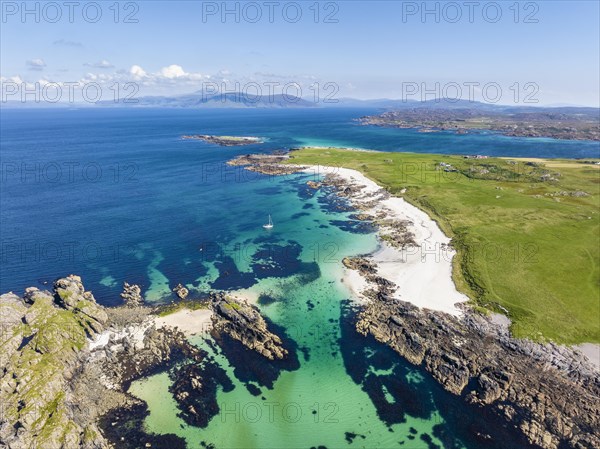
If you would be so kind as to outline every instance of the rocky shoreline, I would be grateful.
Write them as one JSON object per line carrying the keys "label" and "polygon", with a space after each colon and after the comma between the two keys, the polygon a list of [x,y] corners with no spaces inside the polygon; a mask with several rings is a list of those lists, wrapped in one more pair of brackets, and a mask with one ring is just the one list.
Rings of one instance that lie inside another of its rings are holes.
{"label": "rocky shoreline", "polygon": [[[157,448],[185,448],[185,441],[174,435],[152,435],[144,432],[142,422],[148,413],[146,404],[127,392],[132,381],[167,370],[173,382],[171,392],[180,409],[180,417],[189,424],[203,427],[220,411],[215,397],[219,385],[226,392],[234,387],[223,370],[213,362],[206,352],[191,344],[184,333],[176,327],[158,324],[157,317],[162,308],[154,309],[143,305],[139,286],[125,283],[122,295],[124,306],[107,308],[97,304],[91,292],[86,291],[79,276],[71,275],[55,281],[52,292],[29,287],[22,298],[10,292],[0,296],[1,359],[2,373],[0,428],[0,443],[11,449],[38,447],[46,449],[73,448],[95,449],[152,447]],[[227,332],[267,361],[288,356],[278,336],[268,331],[264,320],[254,308],[238,300],[228,300],[216,293],[215,312],[231,306],[231,311],[219,314],[215,332]],[[247,320],[240,325],[239,317]]]}
{"label": "rocky shoreline", "polygon": [[[512,338],[508,329],[476,311],[467,304],[459,304],[461,312],[457,317],[441,311],[424,309],[392,296],[398,287],[379,273],[380,269],[371,256],[343,259],[345,267],[360,274],[366,284],[355,325],[357,333],[373,336],[379,342],[388,346],[411,363],[423,367],[445,390],[464,399],[465,403],[480,405],[523,435],[530,444],[546,449],[576,448],[581,449],[600,448],[600,371],[578,351],[551,343],[543,344]],[[409,247],[415,243],[408,224],[369,214],[374,202],[381,202],[386,192],[366,195],[361,187],[338,176],[328,175],[321,182],[309,181],[309,188],[332,187],[338,195],[347,199],[360,213],[362,219],[374,222],[379,228],[380,237],[398,248]],[[251,164],[248,168],[254,171],[272,174],[278,171],[277,165],[284,159],[248,156],[237,161]]]}
{"label": "rocky shoreline", "polygon": [[600,448],[598,433],[600,427],[600,374],[582,355],[567,348],[551,344],[542,344],[512,338],[507,327],[493,323],[490,319],[475,312],[468,306],[463,306],[464,314],[458,318],[444,313],[421,309],[407,302],[390,298],[386,286],[377,283],[377,269],[363,260],[351,265],[365,274],[372,288],[368,303],[359,312],[356,322],[356,331],[364,335],[370,334],[378,341],[387,345],[411,363],[423,367],[448,391],[463,398],[468,403],[484,405],[521,431],[531,444],[550,449],[561,448]]}
{"label": "rocky shoreline", "polygon": [[247,170],[268,175],[284,175],[296,173],[301,171],[307,167],[289,165],[285,165],[284,162],[289,160],[289,155],[276,153],[274,154],[253,154],[243,155],[227,161],[227,165],[234,166],[239,166],[243,167]]}

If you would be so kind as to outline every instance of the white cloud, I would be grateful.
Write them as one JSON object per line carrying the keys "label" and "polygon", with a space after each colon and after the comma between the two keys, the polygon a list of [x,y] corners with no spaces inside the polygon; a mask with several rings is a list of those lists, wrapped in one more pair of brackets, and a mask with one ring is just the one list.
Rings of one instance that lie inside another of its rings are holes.
{"label": "white cloud", "polygon": [[196,84],[200,81],[212,78],[208,75],[191,72],[186,72],[182,66],[175,64],[174,64],[164,67],[153,73],[148,72],[138,65],[134,65],[129,69],[128,74],[132,77],[134,81],[141,81],[146,85],[159,85],[163,84],[170,85],[178,84],[183,85],[191,85]]}
{"label": "white cloud", "polygon": [[40,58],[34,58],[36,59],[28,60],[26,62],[26,66],[27,64],[29,70],[41,71],[42,70],[46,67],[46,64],[44,60]]}
{"label": "white cloud", "polygon": [[164,78],[169,80],[178,79],[182,80],[193,81],[205,79],[210,78],[206,75],[202,75],[201,73],[189,73],[184,70],[182,66],[174,64],[163,68],[155,75],[160,78]]}
{"label": "white cloud", "polygon": [[[271,94],[280,94],[285,85],[287,94],[293,94],[302,92],[302,96],[312,95],[313,76],[309,74],[301,75],[282,75],[275,73],[266,73],[256,72],[252,75],[234,74],[225,69],[218,71],[211,75],[198,72],[189,72],[181,65],[173,64],[158,68],[154,71],[148,70],[137,64],[132,65],[127,69],[111,69],[102,66],[112,65],[107,61],[103,60],[95,64],[85,64],[87,71],[76,75],[72,69],[67,73],[54,72],[62,78],[54,81],[63,84],[73,83],[78,84],[77,90],[87,83],[96,83],[100,85],[104,92],[113,93],[115,82],[124,90],[128,84],[134,83],[138,90],[137,97],[148,95],[177,95],[204,90],[208,84],[220,91],[244,91],[248,84],[252,82],[252,90],[258,84],[264,95]],[[23,78],[26,82],[31,83],[37,81],[21,74],[18,83]],[[45,63],[40,59],[37,66],[45,67]]]}
{"label": "white cloud", "polygon": [[0,82],[4,83],[8,82],[18,84],[22,84],[25,82],[24,81],[19,75],[15,75],[17,76],[14,76],[6,78],[4,77],[0,77]]}
{"label": "white cloud", "polygon": [[147,74],[143,68],[137,65],[134,65],[130,68],[129,73],[133,78],[133,79],[137,80],[148,77],[147,76]]}
{"label": "white cloud", "polygon": [[170,79],[177,78],[185,77],[186,73],[181,66],[177,65],[170,65],[170,66],[162,68],[159,73],[162,77]]}

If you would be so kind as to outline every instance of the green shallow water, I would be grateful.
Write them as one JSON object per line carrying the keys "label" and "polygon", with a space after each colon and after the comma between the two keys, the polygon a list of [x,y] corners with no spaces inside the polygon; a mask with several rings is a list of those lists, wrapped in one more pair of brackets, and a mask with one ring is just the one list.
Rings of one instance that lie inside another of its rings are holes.
{"label": "green shallow water", "polygon": [[[379,419],[370,398],[347,374],[339,348],[340,331],[339,327],[340,303],[347,295],[335,280],[341,275],[341,270],[332,267],[321,278],[302,287],[289,291],[287,301],[262,308],[263,313],[286,328],[289,334],[300,346],[310,348],[309,360],[301,359],[301,369],[282,373],[271,390],[263,388],[260,396],[252,396],[242,383],[235,380],[232,368],[223,356],[215,355],[216,359],[234,381],[236,388],[228,393],[219,392],[218,401],[221,410],[205,430],[191,427],[176,417],[177,411],[175,402],[168,391],[170,381],[167,374],[159,374],[133,384],[130,391],[149,404],[150,416],[146,419],[147,430],[158,433],[174,433],[185,438],[190,447],[200,447],[202,441],[213,443],[219,448],[278,448],[285,447],[302,448],[322,445],[330,448],[346,446],[345,433],[350,432],[365,435],[366,439],[358,438],[351,447],[397,447],[400,435],[408,435],[411,427],[422,433],[432,434],[432,427],[442,421],[436,413],[428,420],[412,419],[408,417],[406,423],[393,425],[394,433]],[[306,300],[312,300],[316,306],[310,313],[306,311]],[[206,350],[211,349],[198,338],[197,343]],[[428,447],[424,444],[413,447]]]}
{"label": "green shallow water", "polygon": [[[344,218],[343,214],[324,213],[315,197],[302,200],[289,188],[272,203],[273,210],[285,208],[287,214],[301,214],[296,219],[278,223],[275,215],[275,228],[268,237],[291,239],[302,245],[300,259],[304,262],[317,262],[321,276],[307,282],[306,278],[296,275],[284,278],[265,278],[249,289],[250,297],[266,293],[277,301],[261,307],[262,313],[275,323],[285,329],[288,336],[297,343],[300,368],[295,371],[283,371],[271,390],[261,386],[261,395],[253,396],[241,381],[236,379],[233,368],[222,354],[216,354],[204,340],[208,335],[193,337],[193,342],[211,353],[235,384],[234,391],[217,393],[220,412],[205,429],[189,426],[177,416],[177,405],[168,390],[170,383],[168,374],[162,373],[133,383],[130,392],[148,403],[150,413],[145,422],[148,431],[161,434],[174,433],[186,439],[190,448],[200,448],[202,443],[212,443],[218,448],[305,448],[323,446],[331,448],[348,446],[346,432],[359,434],[351,446],[368,448],[381,447],[429,447],[423,441],[416,441],[409,446],[400,445],[411,430],[431,435],[433,426],[443,421],[435,410],[426,420],[405,416],[406,422],[389,426],[382,422],[370,397],[350,376],[345,367],[340,346],[341,333],[340,320],[342,302],[351,296],[342,281],[343,271],[341,260],[344,256],[363,254],[374,250],[377,244],[374,234],[353,234],[331,225],[329,220]],[[232,255],[235,248],[250,246],[248,253],[254,253],[250,239],[268,231],[258,229],[237,236],[227,243]],[[240,271],[250,270],[250,261],[239,250],[236,265]],[[413,382],[421,381],[419,372],[409,372]],[[304,212],[307,203],[314,204],[309,213]],[[432,436],[433,442],[442,445]]]}

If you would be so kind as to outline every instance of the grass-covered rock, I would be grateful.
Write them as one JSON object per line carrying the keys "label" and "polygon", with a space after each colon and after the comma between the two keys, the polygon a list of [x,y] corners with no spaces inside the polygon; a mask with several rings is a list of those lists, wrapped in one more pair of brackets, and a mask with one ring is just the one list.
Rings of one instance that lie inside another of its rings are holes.
{"label": "grass-covered rock", "polygon": [[14,447],[65,448],[100,448],[107,446],[94,423],[84,427],[78,423],[70,403],[73,399],[69,382],[79,365],[78,357],[86,345],[87,338],[103,330],[108,318],[102,307],[97,304],[91,292],[86,292],[79,277],[72,275],[55,283],[54,294],[34,288],[28,288],[22,299],[11,293],[0,296],[0,319],[1,377],[0,402],[2,406],[0,417],[0,440]]}

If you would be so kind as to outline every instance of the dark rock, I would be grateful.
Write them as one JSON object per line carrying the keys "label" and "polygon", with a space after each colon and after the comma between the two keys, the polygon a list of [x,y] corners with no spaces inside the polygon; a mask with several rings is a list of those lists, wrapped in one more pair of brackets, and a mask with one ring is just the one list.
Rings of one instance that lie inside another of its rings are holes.
{"label": "dark rock", "polygon": [[280,360],[287,357],[288,351],[283,346],[281,338],[269,331],[266,322],[255,307],[243,301],[221,292],[211,294],[211,307],[214,313],[213,318],[213,333],[223,333],[240,342],[245,346],[271,360]]}
{"label": "dark rock", "polygon": [[587,364],[573,352],[555,345],[544,345],[512,338],[507,331],[468,309],[461,319],[443,313],[420,309],[408,303],[378,295],[360,312],[355,330],[364,335],[369,334],[388,346],[415,365],[422,365],[447,391],[463,397],[466,401],[488,407],[496,416],[501,417],[520,430],[531,444],[550,449],[600,447],[600,375],[592,366]]}

